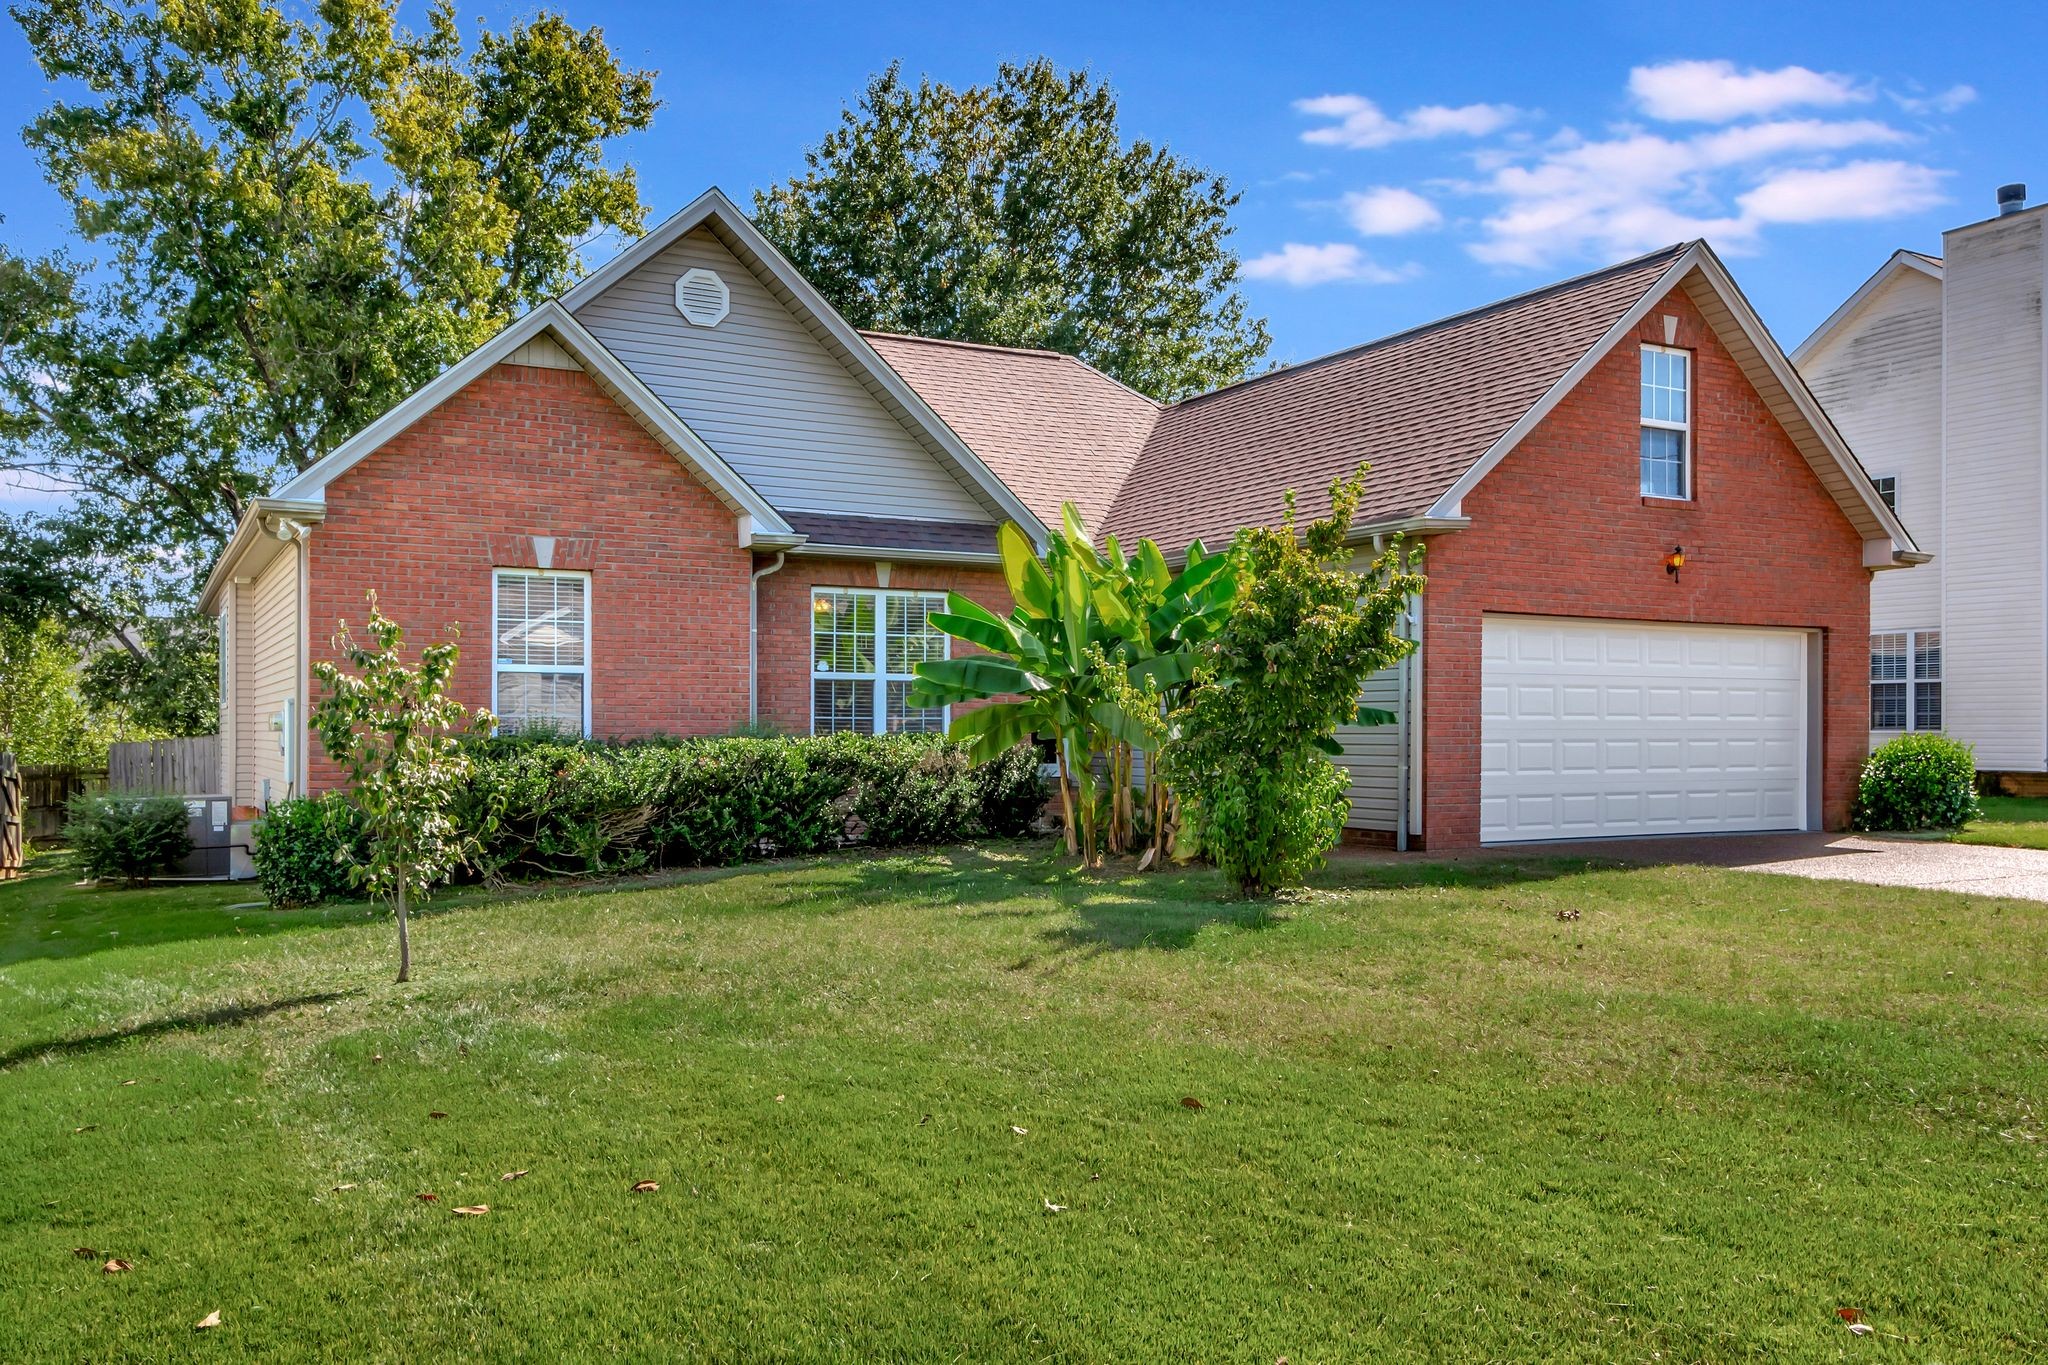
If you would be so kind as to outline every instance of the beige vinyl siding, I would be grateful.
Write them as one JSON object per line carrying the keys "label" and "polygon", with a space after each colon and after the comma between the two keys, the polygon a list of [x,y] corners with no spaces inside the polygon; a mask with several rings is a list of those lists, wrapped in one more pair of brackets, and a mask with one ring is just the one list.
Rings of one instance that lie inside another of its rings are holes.
{"label": "beige vinyl siding", "polygon": [[1982,768],[2039,771],[2048,763],[2048,639],[2044,639],[2044,514],[2048,514],[2048,489],[2044,489],[2043,213],[2036,211],[1958,229],[1945,238],[1944,328],[1946,373],[1944,419],[1947,464],[1942,534],[1945,730],[1974,744]]}
{"label": "beige vinyl siding", "polygon": [[233,663],[235,780],[234,797],[237,804],[261,805],[264,779],[270,779],[272,800],[284,798],[287,763],[270,720],[296,694],[299,644],[299,557],[296,547],[285,547],[250,583],[236,584]]}
{"label": "beige vinyl siding", "polygon": [[545,335],[536,335],[520,345],[505,357],[505,363],[564,370],[580,369],[578,362],[550,337]]}
{"label": "beige vinyl siding", "polygon": [[[1340,727],[1336,736],[1345,753],[1335,760],[1347,777],[1350,812],[1346,822],[1348,828],[1394,832],[1399,826],[1399,756],[1401,728],[1398,724],[1373,727]],[[1361,691],[1360,705],[1398,713],[1400,704],[1399,677],[1403,664],[1372,674]]]}
{"label": "beige vinyl siding", "polygon": [[[578,310],[577,318],[753,487],[778,509],[971,521],[990,520],[982,502],[871,394],[707,229],[683,237]],[[698,267],[715,270],[731,291],[731,313],[716,327],[694,327],[675,309],[674,286],[681,273]]]}

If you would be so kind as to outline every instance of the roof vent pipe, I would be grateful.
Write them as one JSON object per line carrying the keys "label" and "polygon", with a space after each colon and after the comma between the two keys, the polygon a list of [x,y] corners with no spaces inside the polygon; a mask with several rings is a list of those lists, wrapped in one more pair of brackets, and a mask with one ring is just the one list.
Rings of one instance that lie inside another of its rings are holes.
{"label": "roof vent pipe", "polygon": [[1996,193],[1999,216],[2008,216],[2022,211],[2026,206],[2027,188],[2024,183],[2010,183],[1999,186]]}

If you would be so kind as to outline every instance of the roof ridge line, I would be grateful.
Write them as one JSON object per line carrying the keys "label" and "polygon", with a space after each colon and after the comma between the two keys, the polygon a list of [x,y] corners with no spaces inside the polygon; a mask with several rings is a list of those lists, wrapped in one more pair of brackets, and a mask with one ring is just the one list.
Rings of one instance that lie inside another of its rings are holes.
{"label": "roof ridge line", "polygon": [[1372,339],[1246,378],[1166,405],[1176,410],[1225,393],[1329,363],[1475,319],[1497,311],[1592,282],[1604,276],[1620,273],[1665,257],[1675,259],[1695,244],[1694,240],[1671,244],[1653,251],[1499,299]]}

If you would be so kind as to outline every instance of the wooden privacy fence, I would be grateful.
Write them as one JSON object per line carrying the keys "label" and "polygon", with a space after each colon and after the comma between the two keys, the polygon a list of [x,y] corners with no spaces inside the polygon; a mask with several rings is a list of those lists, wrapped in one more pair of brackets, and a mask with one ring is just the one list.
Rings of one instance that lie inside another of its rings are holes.
{"label": "wooden privacy fence", "polygon": [[217,735],[158,741],[118,743],[109,746],[108,789],[115,792],[156,792],[180,795],[213,794],[219,782],[219,739]]}
{"label": "wooden privacy fence", "polygon": [[12,753],[0,753],[0,880],[11,879],[19,875],[23,860],[22,786],[19,768]]}
{"label": "wooden privacy fence", "polygon": [[66,808],[72,797],[86,790],[96,775],[68,765],[19,765],[13,754],[0,754],[0,878],[14,875],[22,863],[23,840],[50,840],[60,835],[66,819]]}

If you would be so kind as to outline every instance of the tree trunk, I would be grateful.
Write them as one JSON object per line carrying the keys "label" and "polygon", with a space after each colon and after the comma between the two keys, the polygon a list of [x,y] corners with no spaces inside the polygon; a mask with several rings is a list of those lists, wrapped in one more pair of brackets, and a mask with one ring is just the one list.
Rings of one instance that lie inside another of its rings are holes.
{"label": "tree trunk", "polygon": [[410,962],[407,903],[407,878],[405,869],[400,868],[396,887],[395,910],[398,933],[400,963],[397,978],[398,983],[410,982]]}
{"label": "tree trunk", "polygon": [[1069,776],[1067,745],[1064,735],[1056,738],[1056,747],[1058,756],[1059,782],[1066,848],[1070,857],[1077,856],[1079,851],[1075,823],[1075,808]]}

